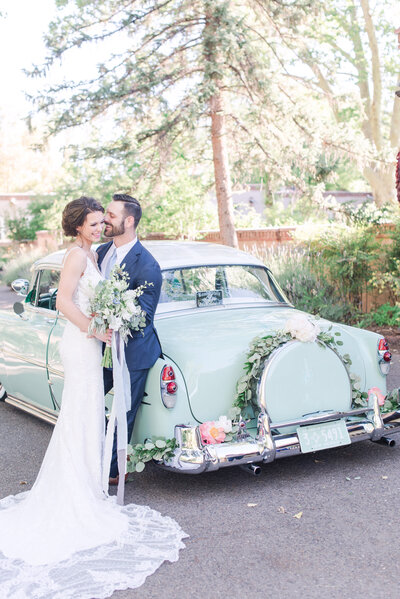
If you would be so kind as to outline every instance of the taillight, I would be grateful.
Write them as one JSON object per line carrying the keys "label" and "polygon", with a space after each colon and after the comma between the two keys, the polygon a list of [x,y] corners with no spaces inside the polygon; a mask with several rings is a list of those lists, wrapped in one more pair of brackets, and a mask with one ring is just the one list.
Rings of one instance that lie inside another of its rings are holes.
{"label": "taillight", "polygon": [[164,366],[161,376],[162,381],[174,381],[175,379],[175,375],[174,371],[172,367],[167,365],[168,366]]}
{"label": "taillight", "polygon": [[386,351],[390,348],[389,347],[387,340],[384,338],[383,338],[379,340],[378,349],[378,351]]}
{"label": "taillight", "polygon": [[392,355],[389,351],[385,351],[382,357],[385,362],[390,362],[392,357]]}
{"label": "taillight", "polygon": [[176,393],[177,389],[177,385],[176,382],[172,381],[170,381],[167,385],[166,387],[167,391],[169,394],[173,394]]}
{"label": "taillight", "polygon": [[391,362],[392,355],[389,349],[389,344],[385,338],[381,338],[378,343],[378,347],[379,365],[381,371],[383,375],[387,375],[389,371]]}
{"label": "taillight", "polygon": [[163,367],[161,372],[160,383],[161,396],[164,406],[168,408],[173,408],[176,403],[176,394],[178,386],[175,380],[175,374],[174,370],[171,365],[167,365]]}

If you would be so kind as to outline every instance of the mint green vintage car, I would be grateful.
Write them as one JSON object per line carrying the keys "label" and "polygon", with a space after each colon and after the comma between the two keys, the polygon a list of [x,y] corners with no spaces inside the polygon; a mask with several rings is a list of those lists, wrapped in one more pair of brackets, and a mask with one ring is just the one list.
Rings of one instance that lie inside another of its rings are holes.
{"label": "mint green vintage car", "polygon": [[[138,413],[131,443],[142,443],[151,438],[176,438],[177,445],[174,456],[159,465],[177,472],[198,473],[241,464],[257,475],[260,465],[279,458],[365,440],[394,444],[387,434],[400,431],[400,413],[394,409],[382,414],[380,407],[386,394],[386,378],[391,358],[386,341],[376,333],[319,320],[298,311],[288,302],[271,273],[262,262],[251,255],[225,246],[196,242],[153,241],[143,243],[161,264],[163,284],[155,321],[164,354],[150,370],[144,399]],[[62,398],[63,374],[58,348],[66,319],[55,310],[55,302],[64,250],[50,254],[34,263],[30,282],[19,279],[13,283],[13,289],[26,299],[14,305],[14,311],[0,311],[0,399],[52,423],[56,421]],[[252,395],[252,401],[232,425],[229,414],[238,393],[244,401]],[[258,377],[251,390],[243,377],[245,367]],[[305,326],[303,333],[287,332],[293,318]],[[270,350],[261,355],[256,342],[249,356],[249,348],[255,337]],[[317,339],[303,338],[306,327],[322,332]],[[106,411],[110,410],[112,399],[110,394],[106,399]]]}

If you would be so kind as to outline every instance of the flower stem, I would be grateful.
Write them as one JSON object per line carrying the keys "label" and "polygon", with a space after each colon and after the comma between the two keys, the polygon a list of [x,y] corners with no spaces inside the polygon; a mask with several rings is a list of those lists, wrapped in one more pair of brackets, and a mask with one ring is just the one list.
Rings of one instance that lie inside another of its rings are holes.
{"label": "flower stem", "polygon": [[112,368],[112,352],[111,347],[107,346],[106,347],[103,356],[102,362],[102,366],[106,368]]}

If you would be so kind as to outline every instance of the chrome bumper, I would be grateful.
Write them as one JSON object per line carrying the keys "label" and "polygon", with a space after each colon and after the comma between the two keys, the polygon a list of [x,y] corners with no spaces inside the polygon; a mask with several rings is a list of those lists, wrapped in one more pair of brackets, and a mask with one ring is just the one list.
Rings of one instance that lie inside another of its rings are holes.
{"label": "chrome bumper", "polygon": [[287,434],[277,433],[277,429],[316,424],[341,419],[345,420],[351,443],[366,440],[378,442],[388,434],[400,432],[400,410],[389,414],[381,415],[377,399],[369,410],[361,409],[315,415],[297,420],[274,423],[270,423],[268,415],[263,412],[259,415],[257,435],[254,439],[249,435],[242,439],[229,442],[206,446],[202,444],[198,426],[180,425],[175,426],[175,436],[178,446],[175,452],[174,458],[159,465],[171,471],[192,474],[199,474],[206,471],[212,471],[224,467],[256,463],[268,463],[280,458],[302,453],[297,433],[293,432]]}

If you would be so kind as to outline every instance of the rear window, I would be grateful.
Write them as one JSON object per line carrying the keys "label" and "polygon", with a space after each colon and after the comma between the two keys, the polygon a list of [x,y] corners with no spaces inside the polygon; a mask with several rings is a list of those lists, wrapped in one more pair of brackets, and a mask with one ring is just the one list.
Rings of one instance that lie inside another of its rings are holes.
{"label": "rear window", "polygon": [[163,278],[160,303],[175,302],[196,302],[196,296],[198,292],[218,291],[222,292],[223,303],[237,303],[249,301],[260,302],[285,302],[286,300],[283,294],[267,269],[257,266],[235,265],[221,265],[217,266],[204,266],[164,270],[162,274]]}

